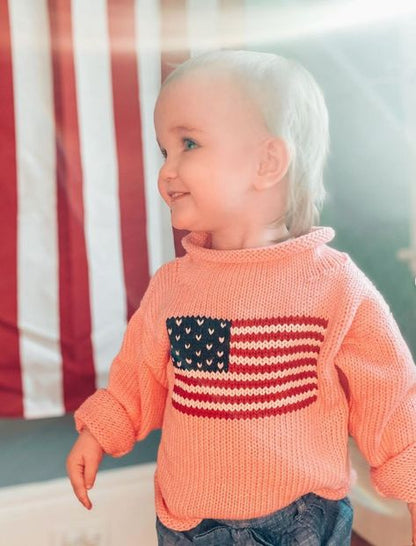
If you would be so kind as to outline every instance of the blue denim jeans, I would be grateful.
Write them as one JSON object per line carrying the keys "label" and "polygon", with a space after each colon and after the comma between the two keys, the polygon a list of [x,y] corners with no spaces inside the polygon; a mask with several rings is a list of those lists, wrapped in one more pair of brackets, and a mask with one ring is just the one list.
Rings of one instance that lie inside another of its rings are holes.
{"label": "blue denim jeans", "polygon": [[156,527],[159,546],[182,546],[193,544],[204,546],[227,546],[231,545],[250,546],[348,546],[351,542],[353,515],[353,508],[348,497],[338,500],[328,500],[313,493],[309,493],[297,499],[291,504],[266,516],[242,520],[212,519],[204,519],[195,527],[186,531],[177,531],[167,528],[156,516]]}

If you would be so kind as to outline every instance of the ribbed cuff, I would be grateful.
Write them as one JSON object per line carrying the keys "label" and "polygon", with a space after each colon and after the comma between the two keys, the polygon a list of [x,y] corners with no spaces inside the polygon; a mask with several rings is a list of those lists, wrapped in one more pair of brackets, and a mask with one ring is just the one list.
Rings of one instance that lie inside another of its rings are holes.
{"label": "ribbed cuff", "polygon": [[398,455],[390,459],[378,468],[371,468],[370,472],[373,485],[377,492],[381,495],[386,497],[393,498],[409,503],[416,503],[416,444],[412,444]]}
{"label": "ribbed cuff", "polygon": [[125,410],[115,398],[105,389],[98,389],[95,393],[85,400],[85,402],[75,411],[74,416],[76,431],[81,432],[85,425],[102,447],[104,452],[114,457],[120,457],[131,451],[134,446],[136,439],[135,432],[131,422]]}

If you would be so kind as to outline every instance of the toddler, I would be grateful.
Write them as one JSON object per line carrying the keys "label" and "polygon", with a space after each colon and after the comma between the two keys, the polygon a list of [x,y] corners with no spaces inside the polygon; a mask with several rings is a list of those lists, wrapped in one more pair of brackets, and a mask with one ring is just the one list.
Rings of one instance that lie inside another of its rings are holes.
{"label": "toddler", "polygon": [[334,228],[318,226],[320,208],[324,202],[323,172],[329,148],[328,116],[323,95],[311,74],[295,61],[272,54],[244,51],[220,50],[194,57],[176,68],[163,83],[155,108],[155,134],[164,159],[157,182],[160,194],[171,210],[172,226],[190,231],[182,240],[186,254],[161,266],[153,276],[139,306],[129,322],[120,351],[112,362],[107,389],[98,389],[73,415],[79,436],[67,459],[67,469],[76,496],[87,509],[92,507],[87,491],[92,487],[104,453],[120,458],[155,429],[162,428],[154,480],[158,545],[269,545],[341,546],[350,544],[353,512],[348,493],[355,478],[348,452],[348,436],[352,435],[371,466],[372,483],[380,494],[407,502],[416,536],[416,366],[384,297],[348,255],[327,245],[335,236]]}

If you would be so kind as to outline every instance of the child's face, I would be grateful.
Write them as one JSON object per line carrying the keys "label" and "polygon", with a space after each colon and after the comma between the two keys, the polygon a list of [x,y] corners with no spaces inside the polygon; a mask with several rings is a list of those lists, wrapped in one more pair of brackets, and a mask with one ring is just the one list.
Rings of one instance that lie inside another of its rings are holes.
{"label": "child's face", "polygon": [[[227,75],[218,76],[207,71],[199,71],[177,78],[162,89],[155,107],[155,125],[156,135],[165,160],[160,170],[158,181],[159,192],[171,210],[172,225],[179,229],[215,232],[218,237],[231,234],[245,225],[256,212],[253,183],[257,175],[261,143],[270,135],[256,107],[235,82]],[[171,192],[184,192],[183,196],[175,199]]]}

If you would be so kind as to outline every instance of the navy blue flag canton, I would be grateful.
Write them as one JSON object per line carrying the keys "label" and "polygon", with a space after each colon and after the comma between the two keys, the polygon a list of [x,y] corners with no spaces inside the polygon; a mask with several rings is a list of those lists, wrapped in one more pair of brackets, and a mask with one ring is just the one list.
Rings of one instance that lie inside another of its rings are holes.
{"label": "navy blue flag canton", "polygon": [[168,332],[171,344],[171,356],[174,367],[184,370],[197,370],[215,372],[228,372],[231,321],[206,317],[181,316],[166,319]]}

